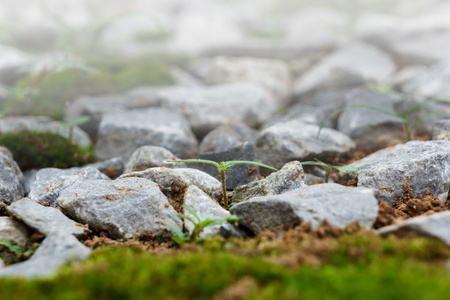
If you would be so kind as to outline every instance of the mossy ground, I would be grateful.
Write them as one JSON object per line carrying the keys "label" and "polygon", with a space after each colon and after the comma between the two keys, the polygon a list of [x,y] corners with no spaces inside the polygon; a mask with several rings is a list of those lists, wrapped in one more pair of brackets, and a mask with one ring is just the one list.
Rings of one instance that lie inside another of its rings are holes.
{"label": "mossy ground", "polygon": [[346,230],[339,230],[326,225],[314,231],[304,225],[288,232],[282,237],[275,237],[268,232],[247,240],[215,238],[201,244],[186,244],[179,249],[170,242],[159,246],[153,241],[104,242],[110,246],[96,248],[90,258],[83,262],[66,266],[54,277],[44,280],[0,279],[0,299],[202,299],[397,299],[447,299],[450,292],[450,277],[444,265],[450,254],[450,249],[441,242],[418,237],[382,239],[371,232],[354,226]]}

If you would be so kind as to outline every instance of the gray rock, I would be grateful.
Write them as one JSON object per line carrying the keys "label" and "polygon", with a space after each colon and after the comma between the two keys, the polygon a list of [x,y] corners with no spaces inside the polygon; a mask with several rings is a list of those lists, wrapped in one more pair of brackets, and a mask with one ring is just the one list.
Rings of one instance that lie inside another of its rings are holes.
{"label": "gray rock", "polygon": [[360,42],[354,42],[325,57],[309,70],[295,82],[294,91],[297,96],[323,89],[358,85],[366,82],[375,81],[382,81],[388,78],[395,70],[395,65],[388,55],[376,47],[372,45]]}
{"label": "gray rock", "polygon": [[293,161],[284,165],[280,170],[271,174],[267,177],[261,180],[237,187],[233,192],[231,202],[242,202],[258,196],[278,195],[292,190],[304,187],[306,185],[303,178],[304,174],[301,163],[297,161]]}
{"label": "gray rock", "polygon": [[62,231],[69,234],[72,234],[79,238],[91,231],[83,225],[72,220],[65,216],[62,212],[55,208],[43,206],[27,198],[24,199],[17,201],[10,205],[7,209],[9,213],[29,226],[37,230],[44,235],[47,236],[56,231]]}
{"label": "gray rock", "polygon": [[64,209],[74,220],[84,224],[89,224],[90,229],[107,231],[113,239],[126,239],[150,233],[158,238],[168,238],[170,234],[162,223],[166,222],[181,229],[182,225],[180,220],[172,215],[177,213],[169,204],[167,199],[161,192],[159,188],[154,182],[141,178],[121,178],[113,181],[99,180],[86,180],[63,190],[57,200],[58,205]]}
{"label": "gray rock", "polygon": [[207,73],[206,80],[208,84],[217,84],[235,82],[249,82],[254,83],[270,91],[276,100],[275,104],[279,107],[285,107],[289,100],[288,95],[290,91],[290,85],[291,81],[289,68],[287,64],[280,60],[274,60],[249,57],[233,57],[219,56],[211,59]]}
{"label": "gray rock", "polygon": [[[264,89],[256,85],[248,83],[233,83],[207,87],[176,87],[163,90],[158,94],[158,98],[161,102],[161,106],[180,113],[186,117],[193,131],[198,138],[202,138],[209,132],[219,126],[239,122],[244,122],[250,126],[255,127],[269,117],[277,109],[270,96]],[[174,150],[173,152],[178,155]]]}
{"label": "gray rock", "polygon": [[424,236],[438,239],[442,241],[448,245],[450,245],[450,211],[445,211],[430,215],[426,215],[420,216],[405,220],[397,224],[392,225],[380,228],[375,232],[383,237],[388,235],[397,231],[412,231],[419,234]]}
{"label": "gray rock", "polygon": [[0,217],[0,240],[7,240],[15,243],[20,246],[25,247],[28,241],[28,235],[27,228],[21,223],[15,220],[13,220],[8,217]]}
{"label": "gray rock", "polygon": [[[191,185],[187,190],[184,196],[184,205],[194,210],[202,221],[208,218],[212,220],[217,219],[224,219],[231,215],[230,213],[219,205],[217,202],[212,199],[197,186]],[[218,235],[221,225],[214,225],[206,227],[200,234],[199,238],[206,238],[207,236],[211,236]],[[194,224],[186,219],[184,225],[187,231],[191,234],[194,229]],[[184,213],[189,216],[195,220],[195,218],[189,211],[185,210]]]}
{"label": "gray rock", "polygon": [[28,261],[22,262],[0,269],[0,277],[21,277],[25,278],[44,277],[48,277],[56,273],[59,268],[66,263],[86,259],[90,254],[91,250],[82,244],[72,235],[62,231],[56,231],[47,236],[33,255]]}
{"label": "gray rock", "polygon": [[372,107],[386,111],[390,113],[397,114],[395,110],[396,104],[404,101],[400,95],[383,93],[369,90],[365,88],[358,88],[349,92],[346,96],[346,100],[345,105],[350,108],[345,110],[339,116],[337,129],[341,132],[352,138],[358,148],[363,147],[371,148],[376,147],[381,148],[392,140],[397,139],[401,140],[405,138],[404,134],[403,123],[394,117],[368,108],[350,107],[356,105],[363,105]]}
{"label": "gray rock", "polygon": [[425,97],[445,99],[450,98],[450,58],[449,60],[436,63],[431,66],[426,72],[422,72],[416,77],[411,80],[402,87],[403,92],[411,94],[418,97]]}
{"label": "gray rock", "polygon": [[144,178],[156,183],[172,205],[177,208],[180,207],[183,201],[184,194],[189,186],[194,185],[198,187],[214,200],[220,202],[222,198],[222,192],[221,183],[216,179],[204,172],[189,168],[169,169],[162,167],[157,167],[138,172],[133,172],[122,175],[119,179],[122,179],[132,177],[137,177]]}
{"label": "gray rock", "polygon": [[346,187],[332,183],[307,186],[278,195],[256,197],[232,206],[230,213],[236,214],[239,219],[239,224],[245,227],[256,234],[265,229],[280,233],[304,222],[310,222],[313,228],[317,227],[323,220],[327,220],[331,225],[335,226],[344,227],[353,222],[357,222],[361,225],[371,228],[376,219],[378,212],[378,208],[377,199],[373,196],[374,191],[366,188],[356,188]]}
{"label": "gray rock", "polygon": [[364,166],[365,167],[357,172],[358,182],[358,186],[372,188],[379,190],[378,199],[383,199],[392,205],[401,197],[404,195],[404,185],[409,175],[410,177],[409,183],[411,191],[410,196],[416,198],[427,193],[428,189],[433,197],[438,197],[443,203],[447,199],[450,183],[450,141],[411,141],[405,144],[401,144],[391,148],[380,150],[348,166],[354,167]]}
{"label": "gray rock", "polygon": [[[219,163],[223,161],[230,161],[234,160],[241,161],[256,161],[256,150],[253,142],[247,142],[243,144],[222,152],[204,153],[199,155],[199,159],[211,160]],[[249,164],[236,164],[231,167],[232,172],[228,172],[226,175],[226,189],[233,189],[238,186],[257,180],[259,170],[257,166]],[[208,174],[219,180],[221,180],[217,167],[210,164],[200,163],[192,163],[191,166]]]}
{"label": "gray rock", "polygon": [[313,158],[322,159],[326,158],[331,155],[343,154],[354,149],[356,144],[347,136],[333,129],[327,128],[323,128],[318,139],[317,136],[319,126],[307,124],[294,120],[290,121],[277,123],[262,130],[259,134],[256,145],[257,149],[257,156],[260,161],[276,168],[280,168],[286,163],[295,160],[303,161],[306,160],[312,160]]}
{"label": "gray rock", "polygon": [[45,168],[38,171],[35,181],[31,185],[28,197],[32,200],[38,203],[46,202],[53,207],[57,206],[56,200],[61,192],[63,190],[71,186],[76,185],[83,181],[96,179],[109,180],[109,178],[97,169],[90,167],[84,168],[73,168],[67,169]]}
{"label": "gray rock", "polygon": [[[274,117],[269,123],[264,126],[268,127],[278,122],[284,122],[294,120],[307,124],[316,125],[320,126],[338,107],[333,103],[317,106],[310,105],[301,103],[298,103],[289,108],[286,114],[280,117]],[[334,128],[333,120],[329,119],[325,124],[324,127]]]}
{"label": "gray rock", "polygon": [[0,82],[11,85],[20,77],[20,73],[18,72],[19,68],[24,67],[31,61],[27,54],[20,50],[15,48],[4,45],[0,45],[0,58],[1,56],[0,65]]}
{"label": "gray rock", "polygon": [[227,151],[246,142],[256,142],[257,131],[249,127],[243,123],[233,123],[235,124],[224,125],[220,126],[213,130],[208,133],[202,140],[199,146],[199,153],[214,152],[222,152]]}
{"label": "gray rock", "polygon": [[5,267],[5,263],[4,263],[3,259],[0,258],[0,269],[4,268]]}
{"label": "gray rock", "polygon": [[435,140],[445,140],[450,141],[450,120],[439,120],[434,123],[432,131],[433,133],[432,139]]}
{"label": "gray rock", "polygon": [[183,163],[175,163],[167,162],[167,160],[176,160],[180,159],[171,152],[165,148],[156,146],[142,146],[135,151],[130,157],[125,167],[124,173],[128,173],[137,171],[141,171],[145,170],[149,168],[157,167],[174,168],[184,168],[187,166]]}
{"label": "gray rock", "polygon": [[[30,131],[37,131],[41,132],[50,131],[57,134],[69,139],[69,128],[64,127],[62,122],[54,121],[47,117],[43,116],[36,117],[30,116],[25,117],[8,117],[0,120],[0,134],[9,132]],[[79,144],[84,147],[87,147],[91,145],[90,137],[81,129],[77,125],[73,129],[73,135],[72,137],[73,141]]]}
{"label": "gray rock", "polygon": [[13,159],[11,154],[7,148],[0,146],[0,201],[6,204],[10,204],[15,201],[23,198],[25,190],[24,187],[24,176],[16,162]]}
{"label": "gray rock", "polygon": [[124,173],[125,165],[125,163],[122,157],[115,157],[117,158],[113,158],[88,165],[90,167],[98,169],[99,171],[107,176],[112,179],[114,179],[118,177]]}
{"label": "gray rock", "polygon": [[157,108],[149,108],[142,110],[105,114],[99,126],[98,138],[96,145],[96,151],[98,159],[106,159],[121,156],[126,159],[138,148],[145,145],[161,146],[168,149],[176,155],[180,157],[184,157],[197,152],[197,142],[186,121],[181,115],[172,110]]}

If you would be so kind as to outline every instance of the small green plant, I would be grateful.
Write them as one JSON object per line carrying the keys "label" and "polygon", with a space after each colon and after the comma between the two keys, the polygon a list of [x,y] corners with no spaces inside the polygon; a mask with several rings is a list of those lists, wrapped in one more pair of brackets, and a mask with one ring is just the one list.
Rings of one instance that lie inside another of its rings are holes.
{"label": "small green plant", "polygon": [[90,116],[82,115],[71,121],[70,121],[66,119],[63,123],[63,127],[68,128],[69,130],[69,140],[72,141],[73,141],[73,131],[75,126],[78,126],[86,123],[90,121],[91,120]]}
{"label": "small green plant", "polygon": [[334,117],[343,111],[350,109],[359,108],[364,108],[381,113],[394,118],[400,121],[403,125],[405,137],[405,141],[410,141],[412,131],[426,118],[430,116],[436,114],[441,113],[437,111],[432,111],[424,114],[419,117],[414,121],[412,121],[412,117],[416,114],[420,112],[422,108],[429,106],[429,104],[434,102],[441,103],[450,103],[450,100],[442,99],[428,99],[419,103],[411,104],[409,100],[405,98],[405,109],[398,113],[389,111],[368,105],[348,105],[341,108],[337,109],[321,123],[317,134],[316,138],[319,138],[321,131],[327,122]]}
{"label": "small green plant", "polygon": [[13,244],[11,241],[7,240],[0,240],[0,246],[1,246],[5,247],[8,251],[12,252],[18,255],[24,252],[24,248],[18,245]]}
{"label": "small green plant", "polygon": [[333,170],[336,170],[344,173],[347,172],[356,172],[362,169],[363,167],[364,166],[358,167],[336,166],[331,166],[315,158],[315,161],[307,161],[300,163],[303,165],[313,165],[320,166],[324,167],[326,172],[325,177],[325,183],[328,183],[329,177],[329,176]]}
{"label": "small green plant", "polygon": [[32,255],[39,246],[39,243],[34,243],[26,247],[20,246],[8,240],[0,240],[0,258],[4,261],[6,265],[10,265],[19,262],[23,261],[31,257]]}
{"label": "small green plant", "polygon": [[191,222],[194,224],[194,228],[191,234],[182,231],[175,226],[166,222],[165,224],[177,235],[171,238],[178,244],[181,245],[186,242],[193,242],[198,241],[199,234],[208,226],[219,225],[226,221],[230,223],[235,223],[239,221],[236,215],[231,215],[224,219],[212,219],[206,218],[205,220],[201,220],[197,213],[191,208],[185,205],[182,205],[182,208],[186,210],[194,216],[194,219],[185,214],[180,213],[175,215],[176,216],[182,218]]}
{"label": "small green plant", "polygon": [[250,161],[227,161],[218,163],[214,161],[209,160],[197,159],[186,159],[184,160],[168,160],[168,162],[174,162],[197,163],[205,163],[210,164],[216,166],[218,170],[220,175],[223,194],[223,201],[222,205],[225,209],[229,207],[227,193],[226,194],[225,172],[231,172],[230,167],[236,164],[249,164],[263,167],[277,171],[277,169],[267,165],[261,163]]}

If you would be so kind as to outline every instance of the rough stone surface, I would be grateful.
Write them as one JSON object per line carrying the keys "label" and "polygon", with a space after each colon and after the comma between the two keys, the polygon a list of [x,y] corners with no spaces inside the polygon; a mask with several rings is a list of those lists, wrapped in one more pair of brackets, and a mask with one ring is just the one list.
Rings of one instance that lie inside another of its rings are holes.
{"label": "rough stone surface", "polygon": [[[230,161],[234,160],[241,161],[256,161],[256,150],[253,142],[248,142],[243,144],[222,152],[206,153],[200,154],[198,158],[200,159],[211,160],[219,163],[223,161]],[[251,164],[236,164],[231,167],[232,172],[226,172],[226,185],[227,189],[233,189],[238,186],[257,180],[259,172],[259,167]],[[210,164],[198,163],[193,163],[189,165],[212,176],[218,180],[221,180],[217,167]]]}
{"label": "rough stone surface", "polygon": [[152,234],[159,238],[168,238],[171,234],[162,223],[166,222],[181,229],[181,222],[178,218],[173,216],[176,212],[169,204],[167,199],[154,182],[141,178],[124,178],[112,181],[98,180],[87,180],[63,190],[57,200],[58,205],[64,209],[73,219],[83,224],[89,224],[89,228],[96,230],[106,230],[113,239],[126,239],[145,234]]}
{"label": "rough stone surface", "polygon": [[376,47],[367,43],[355,42],[344,47],[325,57],[309,70],[295,82],[294,91],[297,96],[322,89],[357,85],[371,81],[381,81],[388,78],[395,71],[395,65],[388,55]]}
{"label": "rough stone surface", "polygon": [[[191,185],[187,190],[184,196],[184,205],[194,210],[202,221],[208,218],[212,220],[217,219],[224,219],[230,216],[230,213],[219,205],[217,202],[212,199],[199,188],[197,186]],[[221,225],[213,225],[205,228],[201,234],[200,232],[200,238],[204,238],[210,236],[218,235]],[[190,234],[194,229],[194,224],[186,219],[184,225]],[[189,212],[185,209],[184,213],[194,219],[196,218]]]}
{"label": "rough stone surface", "polygon": [[450,211],[445,211],[430,215],[426,215],[420,216],[405,220],[397,224],[392,225],[381,228],[376,231],[379,235],[383,236],[387,236],[391,233],[398,231],[412,231],[421,235],[429,237],[438,239],[442,241],[448,245],[450,245]]}
{"label": "rough stone surface", "polygon": [[222,192],[221,183],[216,179],[204,172],[190,168],[169,169],[162,167],[157,167],[138,172],[133,172],[122,175],[119,179],[131,177],[137,177],[144,178],[156,183],[164,194],[169,200],[174,207],[177,202],[180,207],[183,200],[183,196],[188,186],[194,185],[198,187],[213,199],[219,202],[222,197]]}
{"label": "rough stone surface", "polygon": [[257,149],[257,156],[260,161],[276,168],[280,168],[286,163],[294,160],[305,161],[303,160],[321,159],[326,158],[331,155],[343,154],[355,148],[355,143],[347,136],[335,130],[328,128],[323,128],[318,139],[317,137],[319,126],[307,124],[294,120],[290,121],[277,123],[262,130],[259,134],[256,145]]}
{"label": "rough stone surface", "polygon": [[14,242],[18,245],[23,247],[27,245],[28,239],[28,235],[27,228],[21,223],[15,220],[13,220],[8,217],[0,217],[0,240],[6,240]]}
{"label": "rough stone surface", "polygon": [[[229,124],[239,122],[243,122],[252,127],[255,127],[268,118],[275,112],[276,108],[269,93],[262,88],[256,85],[248,83],[233,83],[207,87],[175,87],[161,91],[158,96],[161,106],[180,113],[186,117],[193,131],[198,138],[202,138],[210,131],[221,125]],[[174,150],[173,152],[178,155]]]}
{"label": "rough stone surface", "polygon": [[232,57],[220,56],[212,59],[208,69],[206,79],[208,84],[217,84],[231,82],[251,82],[259,85],[271,92],[276,100],[276,106],[284,106],[287,104],[291,81],[289,68],[287,64],[280,60],[275,60],[247,57]]}
{"label": "rough stone surface", "polygon": [[25,190],[24,187],[24,176],[16,162],[13,159],[11,154],[7,148],[0,146],[0,201],[6,204],[10,204],[15,201],[23,198]]}
{"label": "rough stone surface", "polygon": [[230,202],[240,202],[248,200],[254,197],[261,196],[277,195],[306,186],[303,178],[304,174],[301,163],[297,161],[293,161],[284,165],[280,170],[271,174],[264,179],[235,188]]}
{"label": "rough stone surface", "polygon": [[21,277],[25,278],[42,277],[48,277],[56,273],[59,267],[69,262],[86,259],[89,255],[92,249],[87,248],[72,235],[62,231],[56,231],[46,237],[40,246],[29,260],[0,269],[0,277]]}
{"label": "rough stone surface", "polygon": [[149,168],[157,167],[174,168],[184,168],[187,166],[183,163],[175,163],[167,162],[167,160],[176,160],[180,159],[171,152],[165,148],[156,146],[142,146],[135,151],[130,157],[126,164],[124,173],[128,173],[136,171],[141,171],[145,170]]}
{"label": "rough stone surface", "polygon": [[354,167],[364,166],[365,167],[357,172],[358,182],[358,186],[372,188],[379,190],[378,199],[383,199],[393,205],[398,199],[404,195],[404,185],[409,175],[410,177],[409,183],[411,191],[410,196],[416,198],[421,195],[425,196],[428,189],[433,197],[438,197],[443,203],[447,199],[450,183],[450,141],[411,141],[405,144],[398,145],[392,148],[380,150],[348,166]]}
{"label": "rough stone surface", "polygon": [[377,199],[373,196],[374,191],[366,188],[356,188],[346,187],[332,183],[304,187],[287,192],[280,195],[276,195],[257,197],[237,204],[231,207],[230,212],[238,216],[240,225],[245,227],[256,234],[265,229],[280,233],[304,222],[310,222],[313,228],[319,225],[323,220],[327,220],[331,225],[343,227],[353,222],[359,222],[359,224],[371,228],[376,219],[378,212],[378,208]]}
{"label": "rough stone surface", "polygon": [[345,105],[350,108],[343,111],[339,116],[337,129],[341,132],[352,138],[358,147],[366,147],[371,148],[375,146],[382,148],[382,144],[385,144],[393,139],[404,139],[403,123],[394,117],[368,108],[352,107],[350,106],[363,105],[372,107],[396,114],[395,108],[396,104],[404,101],[400,95],[388,94],[369,90],[365,88],[358,88],[353,90],[346,95],[346,100]]}
{"label": "rough stone surface", "polygon": [[[48,131],[58,134],[64,137],[69,138],[69,128],[64,127],[62,122],[54,121],[47,117],[43,116],[36,117],[30,116],[26,117],[8,117],[0,120],[0,134],[9,132],[30,131],[37,131],[41,132]],[[87,147],[91,145],[90,139],[87,133],[85,132],[76,125],[73,129],[73,135],[72,137],[73,141],[79,144],[84,147]]]}
{"label": "rough stone surface", "polygon": [[83,181],[96,179],[109,180],[109,178],[97,169],[90,167],[84,168],[74,168],[66,169],[46,168],[39,170],[34,181],[31,185],[28,197],[32,200],[38,203],[47,202],[49,206],[56,207],[57,205],[56,200],[61,192],[63,190],[71,186],[78,184]]}
{"label": "rough stone surface", "polygon": [[55,208],[43,206],[27,198],[15,202],[8,207],[7,208],[8,212],[12,214],[16,218],[28,225],[28,226],[37,230],[44,235],[47,236],[53,232],[58,231],[62,231],[68,234],[72,234],[78,237],[82,237],[86,233],[90,232],[90,230],[81,224],[74,221],[65,216],[62,212]]}
{"label": "rough stone surface", "polygon": [[434,123],[432,131],[433,133],[432,139],[435,140],[445,140],[449,141],[450,139],[450,120],[439,120]]}
{"label": "rough stone surface", "polygon": [[124,173],[125,165],[124,161],[122,157],[115,157],[117,158],[113,158],[88,165],[90,167],[96,168],[97,169],[102,173],[109,177],[109,178],[114,179],[118,177]]}
{"label": "rough stone surface", "polygon": [[96,151],[98,159],[106,159],[121,156],[127,159],[137,148],[146,145],[160,146],[168,149],[176,155],[180,157],[184,157],[197,152],[196,146],[197,142],[191,131],[189,126],[185,119],[175,111],[161,108],[148,108],[148,109],[106,114],[103,117],[99,127],[98,137],[96,145]]}
{"label": "rough stone surface", "polygon": [[[285,115],[279,117],[275,117],[271,119],[266,126],[267,127],[271,126],[278,122],[284,122],[294,120],[307,124],[316,125],[320,126],[338,107],[333,103],[317,106],[307,104],[299,103],[289,108],[289,109]],[[333,128],[334,126],[333,122],[330,118],[325,124],[325,127]]]}
{"label": "rough stone surface", "polygon": [[199,153],[214,152],[222,152],[227,151],[234,147],[239,146],[246,142],[256,142],[257,131],[249,127],[243,123],[237,123],[233,124],[225,125],[220,126],[213,130],[208,133],[202,140],[199,146]]}

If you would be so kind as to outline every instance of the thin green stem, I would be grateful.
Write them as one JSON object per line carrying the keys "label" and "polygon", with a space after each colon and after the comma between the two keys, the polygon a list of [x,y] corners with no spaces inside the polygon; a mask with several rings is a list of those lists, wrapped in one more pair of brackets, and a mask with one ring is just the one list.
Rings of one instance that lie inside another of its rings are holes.
{"label": "thin green stem", "polygon": [[219,170],[220,178],[221,176],[221,181],[223,196],[223,206],[226,210],[228,207],[228,199],[226,191],[225,170]]}

